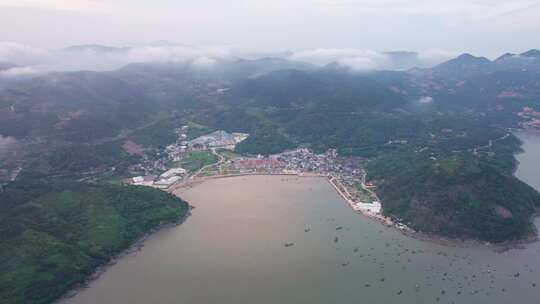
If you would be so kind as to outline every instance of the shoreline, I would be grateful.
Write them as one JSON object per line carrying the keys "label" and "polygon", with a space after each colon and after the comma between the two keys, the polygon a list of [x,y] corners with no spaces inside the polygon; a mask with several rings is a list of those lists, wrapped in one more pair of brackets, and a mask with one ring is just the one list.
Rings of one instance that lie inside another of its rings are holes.
{"label": "shoreline", "polygon": [[[510,241],[502,243],[491,243],[472,238],[456,238],[448,237],[416,231],[406,226],[400,228],[389,218],[381,214],[374,214],[367,212],[362,212],[353,208],[354,202],[347,197],[331,180],[338,180],[331,175],[312,173],[244,173],[240,174],[219,175],[204,177],[198,177],[194,179],[188,179],[174,184],[166,191],[175,195],[177,191],[194,187],[208,180],[230,178],[246,176],[278,176],[309,177],[324,178],[351,209],[355,213],[368,219],[399,232],[403,235],[414,239],[439,245],[450,247],[468,248],[478,246],[491,249],[497,253],[503,253],[512,250],[520,250],[525,249],[528,244],[534,243],[540,240],[538,234],[532,234],[523,239]],[[533,219],[540,215],[540,211],[531,217]]]}
{"label": "shoreline", "polygon": [[283,176],[306,177],[311,177],[324,178],[347,204],[351,209],[355,213],[380,223],[388,227],[393,227],[402,232],[406,232],[410,234],[415,234],[414,230],[400,223],[396,223],[390,218],[385,216],[381,213],[376,213],[355,209],[356,203],[348,194],[343,192],[340,188],[346,189],[340,182],[338,178],[331,174],[311,173],[264,173],[256,172],[254,173],[244,173],[236,174],[218,175],[203,177],[197,177],[194,179],[189,178],[183,181],[178,182],[169,187],[166,191],[173,194],[177,191],[186,188],[190,188],[208,180],[226,178],[249,176]]}
{"label": "shoreline", "polygon": [[[397,224],[388,217],[386,217],[381,213],[379,214],[366,211],[359,210],[354,207],[356,204],[350,197],[349,193],[344,193],[339,187],[343,188],[345,192],[346,190],[344,186],[343,186],[335,176],[327,175],[327,180],[333,187],[336,191],[348,204],[351,209],[356,213],[371,219],[375,220],[388,227],[393,227],[393,226],[399,230],[403,229],[394,226]],[[409,229],[411,228],[404,226],[403,230],[410,230]]]}
{"label": "shoreline", "polygon": [[[339,180],[334,176],[328,174],[308,173],[260,173],[251,173],[233,174],[190,178],[176,183],[167,189],[162,190],[175,195],[180,191],[192,188],[209,180],[239,177],[246,176],[278,176],[320,178],[324,178],[351,209],[355,213],[385,226],[398,232],[407,237],[425,242],[448,247],[468,248],[477,247],[483,247],[491,250],[499,254],[514,250],[522,250],[526,249],[528,245],[539,241],[536,226],[533,225],[534,231],[524,239],[510,241],[502,243],[490,243],[475,239],[469,238],[454,238],[442,236],[415,231],[407,227],[407,229],[401,229],[389,218],[381,214],[373,214],[368,212],[364,212],[354,209],[354,201],[348,198],[335,183],[339,183]],[[89,287],[92,282],[100,278],[105,272],[118,263],[119,260],[129,255],[136,254],[143,249],[146,241],[155,234],[162,230],[179,226],[187,221],[192,214],[191,212],[195,207],[189,205],[186,214],[173,223],[161,224],[153,228],[144,234],[133,243],[115,255],[109,260],[95,269],[84,281],[75,285],[53,302],[59,304],[64,303]],[[531,216],[531,222],[540,215],[540,210]]]}
{"label": "shoreline", "polygon": [[186,180],[179,181],[173,184],[168,188],[162,190],[169,193],[174,194],[178,190],[186,188],[190,188],[195,186],[208,180],[230,178],[246,176],[283,176],[306,177],[326,177],[326,175],[313,173],[307,173],[303,174],[297,173],[259,173],[244,173],[234,174],[218,175],[199,177],[191,178],[191,177],[184,179]]}
{"label": "shoreline", "polygon": [[96,268],[93,273],[88,276],[84,281],[73,286],[52,303],[61,304],[67,300],[74,297],[81,292],[88,288],[91,283],[96,280],[110,268],[117,264],[119,260],[129,255],[136,254],[143,249],[145,243],[151,236],[164,229],[176,227],[184,223],[192,215],[191,212],[195,207],[188,205],[188,209],[185,215],[178,219],[176,222],[164,224],[160,224],[145,233],[132,244],[113,256],[106,262]]}
{"label": "shoreline", "polygon": [[411,238],[426,242],[432,243],[444,246],[462,248],[481,247],[489,249],[499,254],[514,250],[523,250],[527,249],[527,246],[536,242],[539,240],[538,235],[532,234],[523,239],[504,242],[502,243],[491,243],[472,238],[454,238],[425,233],[423,232],[408,233],[402,231],[402,234]]}

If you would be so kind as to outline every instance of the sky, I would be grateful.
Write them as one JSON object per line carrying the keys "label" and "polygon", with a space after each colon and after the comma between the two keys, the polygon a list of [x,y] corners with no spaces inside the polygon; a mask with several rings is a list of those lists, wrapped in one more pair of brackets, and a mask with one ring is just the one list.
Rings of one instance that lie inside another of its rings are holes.
{"label": "sky", "polygon": [[[430,0],[191,0],[0,0],[0,42],[15,44],[34,52],[74,45],[91,43],[118,46],[146,46],[161,41],[168,41],[174,45],[211,48],[217,46],[229,50],[256,51],[276,51],[291,50],[306,56],[314,56],[358,53],[375,55],[385,51],[403,50],[420,52],[426,56],[467,52],[494,58],[506,52],[522,52],[540,46],[540,0]],[[362,58],[351,62],[362,65]]]}

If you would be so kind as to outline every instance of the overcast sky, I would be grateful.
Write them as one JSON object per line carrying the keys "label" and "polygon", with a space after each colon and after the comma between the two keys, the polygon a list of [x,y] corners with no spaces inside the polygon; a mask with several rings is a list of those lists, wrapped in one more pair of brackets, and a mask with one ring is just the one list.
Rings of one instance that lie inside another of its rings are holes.
{"label": "overcast sky", "polygon": [[75,44],[96,43],[113,45],[140,44],[163,40],[190,45],[230,45],[252,49],[273,49],[353,48],[379,51],[396,50],[423,50],[434,49],[452,51],[465,51],[493,57],[507,51],[519,52],[532,48],[540,48],[540,0],[432,0],[183,0],[0,0],[0,41],[10,41],[45,48],[55,48]]}

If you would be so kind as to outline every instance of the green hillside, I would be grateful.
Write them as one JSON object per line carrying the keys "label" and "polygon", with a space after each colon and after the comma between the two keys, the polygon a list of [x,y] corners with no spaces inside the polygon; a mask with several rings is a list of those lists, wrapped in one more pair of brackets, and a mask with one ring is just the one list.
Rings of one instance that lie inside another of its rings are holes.
{"label": "green hillside", "polygon": [[499,242],[526,238],[535,231],[529,217],[540,205],[540,193],[510,174],[505,174],[486,161],[467,154],[456,154],[451,156],[432,158],[421,155],[402,153],[387,155],[370,162],[368,169],[370,179],[379,185],[377,192],[384,203],[384,214],[396,217],[417,230],[451,237],[464,238],[468,237],[493,242]]}
{"label": "green hillside", "polygon": [[51,182],[23,180],[8,185],[0,195],[0,295],[0,302],[8,304],[21,303],[50,303],[75,285],[84,281],[95,271],[96,267],[105,263],[152,229],[164,224],[177,222],[185,216],[188,211],[187,203],[170,194],[149,188],[142,187],[86,184],[74,182]]}

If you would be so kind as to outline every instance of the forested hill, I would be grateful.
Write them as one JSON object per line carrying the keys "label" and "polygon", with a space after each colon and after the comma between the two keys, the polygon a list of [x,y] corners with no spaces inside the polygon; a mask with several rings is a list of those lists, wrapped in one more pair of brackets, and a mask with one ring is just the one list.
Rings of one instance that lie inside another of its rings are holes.
{"label": "forested hill", "polygon": [[[532,189],[527,196],[516,195],[505,204],[488,196],[479,195],[480,184],[487,189],[504,189],[508,193],[518,193],[523,187],[511,176],[515,166],[514,154],[519,150],[520,142],[507,131],[532,119],[519,114],[526,107],[540,112],[538,58],[526,54],[490,60],[466,54],[434,68],[403,71],[356,71],[338,64],[317,67],[283,59],[235,60],[218,60],[211,69],[199,69],[188,63],[134,64],[112,72],[79,72],[46,74],[0,83],[0,134],[17,143],[10,146],[15,153],[0,155],[0,173],[5,180],[19,166],[23,168],[19,178],[65,178],[103,181],[128,175],[130,166],[145,157],[151,160],[165,146],[176,140],[174,129],[185,124],[196,126],[197,132],[220,129],[250,133],[249,138],[240,144],[237,152],[252,154],[271,154],[302,145],[319,152],[336,147],[340,154],[363,157],[374,164],[369,177],[378,180],[387,213],[404,219],[420,230],[455,236],[470,236],[494,242],[522,238],[530,229],[528,217],[538,204]],[[487,226],[466,226],[463,218],[456,215],[463,197],[472,197],[485,210],[503,210],[497,207],[502,206],[511,212],[514,219],[490,222],[504,232],[499,235],[481,233]],[[457,169],[447,176],[438,171],[438,162],[447,163],[455,159],[457,168],[476,168],[477,172],[466,177],[455,176],[463,170]],[[126,143],[135,144],[142,153],[131,153],[125,149]],[[411,192],[398,199],[392,189],[400,189]],[[418,184],[427,177],[435,179],[433,184]],[[406,155],[414,155],[418,166],[412,165]],[[444,213],[437,213],[441,204],[450,209]],[[459,188],[460,198],[450,197]],[[478,181],[477,187],[470,187],[472,180]],[[435,187],[437,195],[429,194]],[[445,180],[451,183],[445,188]]]}
{"label": "forested hill", "polygon": [[[322,152],[330,148],[337,148],[340,154],[365,157],[369,161],[368,178],[377,184],[385,214],[392,216],[420,231],[458,238],[472,238],[495,242],[500,242],[530,237],[534,230],[529,218],[540,205],[540,194],[513,176],[516,164],[514,154],[520,151],[520,141],[509,132],[507,128],[517,128],[527,119],[518,115],[525,106],[540,110],[540,104],[532,97],[540,95],[537,91],[540,78],[535,70],[506,70],[486,59],[465,55],[419,75],[415,72],[370,72],[354,73],[346,69],[330,67],[316,71],[279,71],[235,85],[219,101],[228,104],[230,108],[220,108],[221,113],[210,117],[235,117],[240,119],[231,124],[229,120],[205,120],[217,127],[234,128],[239,121],[252,122],[243,125],[252,135],[237,148],[241,153],[270,153],[293,146],[303,145]],[[255,116],[257,123],[251,121]]]}
{"label": "forested hill", "polygon": [[536,230],[530,220],[531,216],[540,205],[540,194],[535,190],[512,175],[503,173],[490,163],[466,154],[457,154],[436,158],[420,154],[403,153],[398,155],[387,155],[369,163],[370,180],[378,185],[378,193],[384,204],[384,212],[406,223],[416,230],[457,238],[472,238],[496,242],[532,237]]}
{"label": "forested hill", "polygon": [[22,180],[8,184],[0,196],[0,302],[5,304],[28,303],[50,303],[77,284],[84,282],[97,267],[105,263],[152,229],[164,224],[178,222],[189,212],[187,203],[168,193],[144,187],[88,184],[69,181],[48,181]]}

